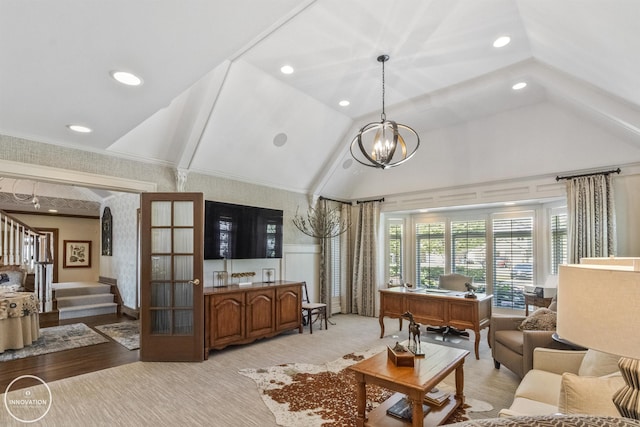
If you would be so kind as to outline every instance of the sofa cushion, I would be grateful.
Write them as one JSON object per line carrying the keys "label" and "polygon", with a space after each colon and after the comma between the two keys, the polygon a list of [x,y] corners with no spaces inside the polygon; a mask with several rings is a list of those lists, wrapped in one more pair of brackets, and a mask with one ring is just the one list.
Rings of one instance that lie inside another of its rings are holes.
{"label": "sofa cushion", "polygon": [[[555,408],[554,412],[557,412],[562,376],[561,375],[541,370],[534,369],[527,372],[515,392],[515,397],[520,397],[551,405]],[[530,413],[525,411],[524,413]]]}
{"label": "sofa cushion", "polygon": [[521,397],[516,397],[513,402],[509,409],[509,412],[513,412],[518,414],[535,415],[543,415],[554,414],[558,412],[558,408],[556,404],[550,404],[534,400]]}
{"label": "sofa cushion", "polygon": [[524,319],[518,328],[520,330],[539,330],[552,331],[556,330],[556,312],[546,308],[539,308],[532,313]]}
{"label": "sofa cushion", "polygon": [[495,341],[503,345],[509,349],[521,355],[523,354],[523,332],[516,330],[500,330],[495,332],[494,337]]}
{"label": "sofa cushion", "polygon": [[563,373],[562,378],[558,408],[560,412],[567,414],[580,414],[597,415],[620,416],[620,415],[612,400],[613,394],[625,385],[624,379],[620,373],[616,373],[609,375],[600,377],[586,376],[580,376],[570,373]]}
{"label": "sofa cushion", "polygon": [[616,356],[606,353],[590,349],[586,353],[579,368],[578,375],[583,376],[591,376],[598,377],[614,373],[619,371],[618,362],[621,356]]}

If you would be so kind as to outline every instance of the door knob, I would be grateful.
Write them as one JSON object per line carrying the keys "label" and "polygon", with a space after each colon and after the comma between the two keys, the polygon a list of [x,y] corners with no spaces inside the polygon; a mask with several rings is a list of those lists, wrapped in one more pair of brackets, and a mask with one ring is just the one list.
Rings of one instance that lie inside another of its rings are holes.
{"label": "door knob", "polygon": [[195,279],[191,281],[189,281],[190,284],[195,285],[196,285],[196,286],[200,284],[200,280],[199,279]]}

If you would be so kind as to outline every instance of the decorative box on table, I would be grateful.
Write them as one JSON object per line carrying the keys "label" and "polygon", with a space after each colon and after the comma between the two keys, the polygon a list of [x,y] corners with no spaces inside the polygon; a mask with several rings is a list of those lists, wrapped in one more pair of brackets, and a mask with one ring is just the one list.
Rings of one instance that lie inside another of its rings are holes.
{"label": "decorative box on table", "polygon": [[396,366],[401,367],[414,367],[414,355],[410,352],[405,349],[402,349],[402,346],[396,345],[396,347],[394,348],[388,346],[388,357]]}

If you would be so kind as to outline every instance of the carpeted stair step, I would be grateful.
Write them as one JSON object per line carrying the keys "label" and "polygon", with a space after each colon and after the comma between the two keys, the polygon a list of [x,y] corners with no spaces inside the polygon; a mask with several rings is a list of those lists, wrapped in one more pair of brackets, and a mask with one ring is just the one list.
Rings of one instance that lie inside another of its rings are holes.
{"label": "carpeted stair step", "polygon": [[109,303],[114,303],[114,295],[109,293],[103,293],[101,294],[91,294],[72,296],[61,297],[57,297],[57,305],[58,309],[70,307],[75,306],[82,306],[98,304]]}
{"label": "carpeted stair step", "polygon": [[91,294],[103,294],[110,293],[111,289],[110,285],[93,283],[82,284],[81,282],[74,282],[72,283],[60,283],[54,284],[55,296],[56,299],[63,297],[77,296]]}
{"label": "carpeted stair step", "polygon": [[112,302],[111,303],[107,303],[84,305],[79,306],[61,307],[58,308],[60,320],[84,317],[94,316],[106,314],[113,314],[117,313],[117,304]]}

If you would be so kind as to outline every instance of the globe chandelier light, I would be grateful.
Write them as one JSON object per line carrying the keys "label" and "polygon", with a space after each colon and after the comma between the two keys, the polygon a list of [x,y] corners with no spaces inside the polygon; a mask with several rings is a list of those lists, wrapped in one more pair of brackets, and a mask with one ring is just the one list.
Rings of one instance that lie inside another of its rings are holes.
{"label": "globe chandelier light", "polygon": [[420,143],[419,135],[408,126],[386,119],[385,108],[385,84],[384,63],[389,60],[389,56],[385,54],[377,57],[377,61],[382,64],[382,106],[381,121],[369,123],[362,127],[351,143],[350,150],[354,159],[365,166],[377,168],[386,169],[400,165],[410,159],[416,152]]}

